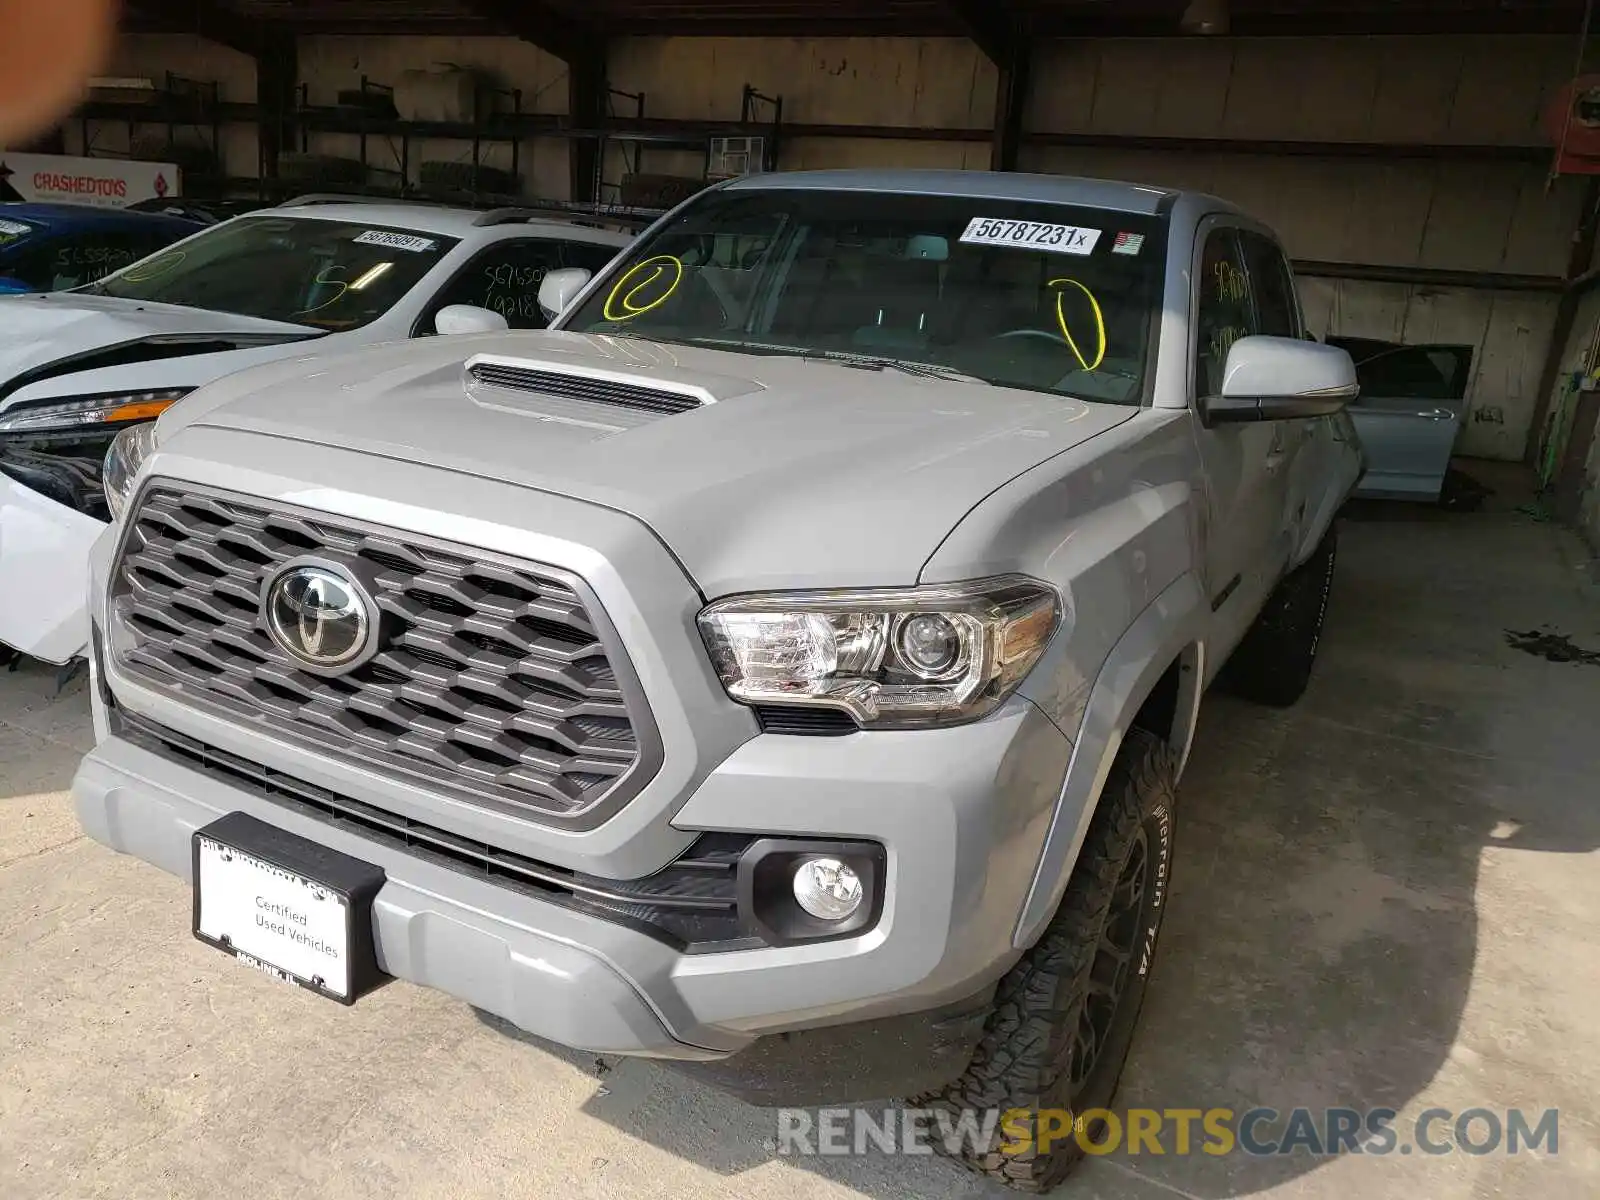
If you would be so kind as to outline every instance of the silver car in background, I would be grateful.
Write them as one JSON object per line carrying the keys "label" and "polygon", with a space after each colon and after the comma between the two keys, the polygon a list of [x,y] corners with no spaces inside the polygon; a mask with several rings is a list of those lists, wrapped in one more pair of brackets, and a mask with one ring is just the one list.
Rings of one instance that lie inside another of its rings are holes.
{"label": "silver car in background", "polygon": [[1326,343],[1347,350],[1355,364],[1361,390],[1359,399],[1348,408],[1367,456],[1368,471],[1355,495],[1362,498],[1439,502],[1454,449],[1465,419],[1465,393],[1472,376],[1473,346],[1448,344],[1402,344],[1376,339],[1329,336]]}

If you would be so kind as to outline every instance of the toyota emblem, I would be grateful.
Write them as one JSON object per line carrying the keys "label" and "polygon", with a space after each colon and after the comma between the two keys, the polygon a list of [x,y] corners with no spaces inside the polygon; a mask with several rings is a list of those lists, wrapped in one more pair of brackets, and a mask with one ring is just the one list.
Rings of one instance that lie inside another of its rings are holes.
{"label": "toyota emblem", "polygon": [[287,564],[268,580],[263,592],[263,616],[270,639],[299,666],[320,674],[339,674],[366,660],[375,649],[376,613],[371,599],[351,575],[333,565],[304,561]]}

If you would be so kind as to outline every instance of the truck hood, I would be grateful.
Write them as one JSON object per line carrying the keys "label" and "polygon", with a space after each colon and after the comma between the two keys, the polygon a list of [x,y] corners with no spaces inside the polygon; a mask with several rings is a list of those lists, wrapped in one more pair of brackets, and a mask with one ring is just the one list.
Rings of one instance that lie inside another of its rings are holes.
{"label": "truck hood", "polygon": [[[241,349],[284,344],[322,335],[321,329],[173,305],[158,305],[71,292],[0,297],[0,408],[10,399],[38,399],[40,394],[66,394],[98,389],[73,383],[51,387],[67,377],[124,370],[137,364],[188,356],[214,356]],[[225,373],[225,366],[207,378]],[[27,396],[15,396],[27,388]]]}
{"label": "truck hood", "polygon": [[[933,550],[977,502],[1025,470],[1129,419],[1135,409],[976,383],[938,380],[787,356],[756,355],[555,331],[432,338],[374,355],[371,351],[266,367],[224,380],[170,409],[159,428],[164,442],[187,425],[205,425],[316,443],[444,468],[589,501],[634,515],[658,533],[708,596],[770,587],[910,585]],[[701,397],[698,408],[665,415],[582,398],[483,384],[465,369],[479,353],[532,370],[579,376],[596,372],[635,386],[687,389]]]}

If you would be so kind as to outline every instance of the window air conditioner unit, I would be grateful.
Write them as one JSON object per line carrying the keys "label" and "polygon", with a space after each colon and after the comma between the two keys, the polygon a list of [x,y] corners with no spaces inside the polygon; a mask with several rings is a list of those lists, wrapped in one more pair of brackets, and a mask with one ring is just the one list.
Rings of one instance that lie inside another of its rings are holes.
{"label": "window air conditioner unit", "polygon": [[721,136],[711,138],[707,176],[712,179],[725,179],[763,172],[765,168],[765,139],[760,136]]}

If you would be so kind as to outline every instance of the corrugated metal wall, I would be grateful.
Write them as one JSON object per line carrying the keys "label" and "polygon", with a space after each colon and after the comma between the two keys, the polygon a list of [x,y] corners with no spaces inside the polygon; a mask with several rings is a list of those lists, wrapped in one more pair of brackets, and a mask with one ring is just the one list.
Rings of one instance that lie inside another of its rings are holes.
{"label": "corrugated metal wall", "polygon": [[[805,39],[622,39],[612,52],[609,67],[612,87],[645,94],[648,116],[731,120],[740,116],[741,90],[746,83],[783,100],[783,121],[801,124],[866,124],[985,130],[992,124],[997,70],[969,40],[950,38],[909,39],[857,38]],[[987,169],[990,157],[988,141],[981,135],[971,142],[841,138],[784,138],[781,162],[782,169],[878,166]],[[647,150],[646,164],[664,172],[697,171],[700,165],[689,155]]]}
{"label": "corrugated metal wall", "polygon": [[851,123],[986,129],[990,126],[997,72],[970,41],[950,38],[916,39],[860,38],[806,39],[623,39],[610,54],[609,71],[612,87],[648,94],[650,115],[692,118],[738,118],[741,87],[747,82],[766,92],[783,95],[785,120],[818,124]]}
{"label": "corrugated metal wall", "polygon": [[[223,102],[254,102],[257,96],[255,59],[196,36],[174,35],[127,35],[121,38],[105,75],[146,78],[161,86],[167,73],[218,84]],[[125,122],[72,122],[65,136],[67,154],[124,155],[131,151],[130,136],[144,147],[169,137],[165,125],[141,125],[131,130]],[[252,177],[258,172],[258,138],[254,124],[229,124],[222,129],[217,150],[227,173]],[[180,144],[211,145],[211,132],[180,126],[171,130],[171,140]]]}
{"label": "corrugated metal wall", "polygon": [[1121,134],[1158,133],[1194,137],[1521,144],[1539,143],[1539,112],[1551,84],[1570,72],[1574,50],[1571,39],[1556,37],[1432,37],[1202,39],[1133,39],[1045,43],[1037,54],[1029,126],[1036,129],[1071,128]]}
{"label": "corrugated metal wall", "polygon": [[[528,43],[508,38],[462,37],[357,37],[303,37],[298,44],[300,77],[308,86],[311,105],[333,105],[340,89],[357,89],[363,76],[392,87],[405,71],[457,66],[476,69],[501,88],[521,90],[523,112],[565,113],[568,99],[567,64]],[[564,139],[534,138],[520,142],[517,167],[527,193],[537,196],[566,197],[570,186],[568,144]],[[415,182],[422,161],[471,162],[471,144],[454,140],[415,139],[409,147],[409,177]],[[310,151],[351,157],[357,152],[357,139],[349,135],[319,133],[309,137]],[[480,150],[482,164],[507,170],[511,169],[510,143],[485,141]],[[379,138],[369,142],[369,160],[392,169],[399,167],[398,149]]]}
{"label": "corrugated metal wall", "polygon": [[[1558,374],[1554,387],[1551,423],[1561,423],[1563,430],[1571,430],[1571,412],[1577,400],[1571,389],[1571,378],[1588,367],[1591,352],[1600,342],[1600,287],[1583,294],[1579,302],[1571,329],[1558,359]],[[1583,457],[1588,492],[1580,499],[1578,519],[1596,549],[1600,551],[1600,431],[1596,432],[1589,446],[1572,448],[1571,452]],[[1565,451],[1566,437],[1556,438],[1556,444]]]}
{"label": "corrugated metal wall", "polygon": [[[1567,39],[1463,37],[1117,41],[1054,44],[1041,49],[1027,128],[1141,137],[1486,145],[1540,145],[1543,105],[1571,68],[1572,47]],[[1277,227],[1296,259],[1544,276],[1564,273],[1580,188],[1569,179],[1548,190],[1543,166],[1511,162],[1278,157],[1259,155],[1142,153],[1033,146],[1023,153],[1027,169],[1096,174],[1202,189],[1237,202]],[[1555,295],[1421,287],[1347,280],[1304,279],[1301,291],[1316,332],[1470,343],[1477,348],[1463,453],[1516,460],[1524,453],[1557,302]]]}

